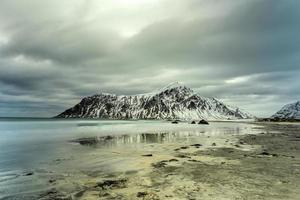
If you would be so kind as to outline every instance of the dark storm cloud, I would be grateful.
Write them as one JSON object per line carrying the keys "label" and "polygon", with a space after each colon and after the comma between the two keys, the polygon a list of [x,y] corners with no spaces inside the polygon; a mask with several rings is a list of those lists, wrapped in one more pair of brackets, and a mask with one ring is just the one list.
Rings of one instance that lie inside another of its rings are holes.
{"label": "dark storm cloud", "polygon": [[[103,91],[121,94],[129,94],[149,92],[162,87],[169,82],[180,81],[205,96],[213,96],[246,109],[254,114],[262,116],[269,115],[284,104],[293,101],[299,100],[300,94],[299,89],[300,37],[300,25],[300,2],[293,0],[280,1],[266,0],[218,0],[214,1],[194,0],[185,1],[175,0],[152,1],[148,0],[139,1],[129,0],[94,1],[78,0],[74,1],[56,0],[46,2],[37,0],[3,0],[0,4],[0,93],[1,117],[10,112],[17,116],[35,115],[50,116],[79,101],[81,97]],[[265,110],[260,105],[268,104]]]}

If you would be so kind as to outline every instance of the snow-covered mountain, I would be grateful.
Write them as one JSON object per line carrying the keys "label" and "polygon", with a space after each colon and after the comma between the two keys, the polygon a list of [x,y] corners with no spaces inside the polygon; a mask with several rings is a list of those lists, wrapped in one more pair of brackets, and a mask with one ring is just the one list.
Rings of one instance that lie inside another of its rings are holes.
{"label": "snow-covered mountain", "polygon": [[152,93],[135,95],[119,95],[103,93],[83,98],[80,103],[58,115],[57,118],[93,118],[116,119],[204,119],[211,120],[222,119],[220,120],[229,119],[246,119],[253,118],[252,115],[236,107],[227,105],[214,98],[207,98],[199,95],[189,88],[176,82],[171,84],[164,88]]}
{"label": "snow-covered mountain", "polygon": [[288,120],[300,119],[300,101],[297,101],[297,102],[285,105],[283,108],[273,115],[272,114],[271,119]]}

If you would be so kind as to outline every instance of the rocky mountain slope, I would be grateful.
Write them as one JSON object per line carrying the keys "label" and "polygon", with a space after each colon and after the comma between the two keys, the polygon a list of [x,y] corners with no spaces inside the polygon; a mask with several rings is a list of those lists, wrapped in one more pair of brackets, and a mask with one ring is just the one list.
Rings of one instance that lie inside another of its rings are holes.
{"label": "rocky mountain slope", "polygon": [[297,102],[285,105],[283,108],[273,115],[272,114],[271,119],[286,120],[300,120],[300,101],[297,101]]}
{"label": "rocky mountain slope", "polygon": [[203,119],[214,120],[221,119],[219,120],[230,119],[244,119],[253,118],[252,115],[236,107],[227,105],[214,98],[207,98],[199,95],[189,88],[178,83],[174,83],[154,93],[135,95],[119,95],[103,93],[83,98],[80,103],[58,115],[57,118],[92,118],[115,119]]}

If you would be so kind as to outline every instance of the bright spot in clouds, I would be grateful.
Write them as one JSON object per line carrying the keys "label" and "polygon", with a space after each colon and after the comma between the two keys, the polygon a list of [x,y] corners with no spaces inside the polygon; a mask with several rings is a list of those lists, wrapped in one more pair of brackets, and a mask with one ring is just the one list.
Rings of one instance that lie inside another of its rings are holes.
{"label": "bright spot in clouds", "polygon": [[226,83],[233,84],[241,83],[246,82],[249,80],[250,80],[251,76],[242,76],[240,77],[236,77],[231,79],[225,80]]}
{"label": "bright spot in clouds", "polygon": [[139,6],[143,4],[154,4],[158,2],[158,0],[117,0],[116,2],[126,6]]}

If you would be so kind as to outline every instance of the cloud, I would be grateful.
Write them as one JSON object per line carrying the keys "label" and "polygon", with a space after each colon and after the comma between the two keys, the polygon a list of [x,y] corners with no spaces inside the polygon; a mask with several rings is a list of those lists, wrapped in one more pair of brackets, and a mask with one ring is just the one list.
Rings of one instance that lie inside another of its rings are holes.
{"label": "cloud", "polygon": [[[202,95],[216,97],[228,103],[236,104],[259,116],[268,116],[286,103],[299,100],[299,87],[300,39],[299,14],[300,3],[292,0],[282,1],[260,0],[217,0],[213,1],[199,0],[163,0],[157,1],[113,0],[109,1],[87,0],[55,0],[47,2],[36,0],[3,0],[0,5],[0,103],[2,108],[0,116],[10,115],[21,116],[51,116],[76,103],[84,96],[104,91],[120,94],[130,94],[150,92],[174,81],[180,81],[193,88]],[[268,104],[265,110],[262,105]]]}

